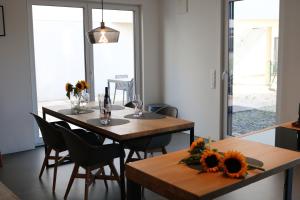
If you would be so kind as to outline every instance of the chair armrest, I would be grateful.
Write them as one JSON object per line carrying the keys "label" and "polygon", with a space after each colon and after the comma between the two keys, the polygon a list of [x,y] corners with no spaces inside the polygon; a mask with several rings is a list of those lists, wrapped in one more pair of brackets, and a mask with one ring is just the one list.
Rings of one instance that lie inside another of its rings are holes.
{"label": "chair armrest", "polygon": [[63,127],[69,130],[71,130],[71,128],[67,122],[63,121],[57,121],[53,122],[50,122],[50,124],[54,125],[56,128],[58,125]]}

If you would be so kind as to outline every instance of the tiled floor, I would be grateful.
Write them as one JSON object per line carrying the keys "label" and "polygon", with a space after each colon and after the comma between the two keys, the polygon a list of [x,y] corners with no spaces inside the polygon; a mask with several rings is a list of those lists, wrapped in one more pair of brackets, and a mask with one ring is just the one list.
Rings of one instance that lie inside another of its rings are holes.
{"label": "tiled floor", "polygon": [[[62,199],[70,176],[73,165],[60,166],[58,170],[57,187],[55,195],[52,194],[51,190],[53,169],[44,172],[44,174],[41,180],[38,179],[38,175],[44,155],[43,148],[38,148],[35,150],[4,156],[4,168],[0,168],[0,180],[17,195],[24,200]],[[218,198],[216,200],[282,200],[283,182],[284,178],[283,173],[266,179],[257,183],[248,186]],[[103,181],[99,180],[95,185],[90,187],[90,199],[117,200],[120,198],[119,193],[119,188],[116,182],[109,182],[109,188],[106,192]],[[187,147],[189,142],[189,136],[185,134],[175,134],[170,145],[167,147],[168,151],[173,151]],[[83,180],[75,180],[69,196],[71,200],[83,199],[84,184]],[[300,199],[300,190],[296,189],[300,187],[300,168],[297,168],[295,173],[294,184],[293,200],[296,200]],[[145,189],[144,199],[149,200],[163,200],[163,198]],[[118,166],[118,161],[116,160],[115,165]]]}

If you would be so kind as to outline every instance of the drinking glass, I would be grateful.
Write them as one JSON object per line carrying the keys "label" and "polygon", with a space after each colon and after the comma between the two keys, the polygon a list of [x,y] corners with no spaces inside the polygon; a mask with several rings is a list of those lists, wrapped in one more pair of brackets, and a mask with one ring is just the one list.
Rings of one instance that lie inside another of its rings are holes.
{"label": "drinking glass", "polygon": [[105,109],[104,103],[105,95],[103,94],[98,94],[98,99],[100,111],[100,123],[103,125],[108,125],[110,122],[110,114],[108,110],[107,109],[106,107]]}
{"label": "drinking glass", "polygon": [[140,97],[140,95],[133,95],[133,99],[132,102],[135,108],[135,111],[133,116],[139,118],[137,117],[141,117],[143,114],[143,102]]}

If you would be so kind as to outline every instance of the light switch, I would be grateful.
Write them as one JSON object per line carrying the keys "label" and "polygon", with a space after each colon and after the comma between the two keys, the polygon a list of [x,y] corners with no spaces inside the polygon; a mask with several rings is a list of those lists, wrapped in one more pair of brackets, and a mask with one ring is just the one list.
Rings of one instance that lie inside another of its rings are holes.
{"label": "light switch", "polygon": [[188,0],[176,0],[176,6],[177,14],[186,14],[188,11]]}
{"label": "light switch", "polygon": [[211,69],[210,72],[210,85],[211,89],[216,89],[216,70],[215,69]]}

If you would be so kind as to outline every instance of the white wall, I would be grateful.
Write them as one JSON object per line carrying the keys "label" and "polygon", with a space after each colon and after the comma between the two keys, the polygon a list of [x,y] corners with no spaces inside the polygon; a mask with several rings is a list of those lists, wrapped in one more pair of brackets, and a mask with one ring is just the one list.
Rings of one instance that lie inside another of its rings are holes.
{"label": "white wall", "polygon": [[298,103],[300,103],[300,88],[299,90],[300,82],[300,27],[299,23],[300,19],[300,0],[281,0],[280,7],[280,20],[279,43],[279,67],[278,84],[279,88],[278,99],[278,117],[279,122],[284,122],[298,119]]}
{"label": "white wall", "polygon": [[[163,21],[161,25],[162,37],[162,59],[164,83],[163,98],[165,102],[178,107],[180,111],[180,117],[192,120],[196,122],[196,135],[209,136],[213,138],[218,138],[220,133],[220,99],[220,88],[218,84],[216,91],[209,89],[209,73],[210,69],[215,68],[219,78],[220,74],[220,46],[221,42],[219,37],[221,20],[220,13],[220,0],[189,0],[189,5],[190,11],[183,15],[177,14],[176,1],[168,0],[163,0],[161,12]],[[300,28],[299,24],[300,16],[299,12],[300,6],[300,1],[296,0],[280,0],[280,29],[279,64],[278,87],[278,121],[283,122],[297,119],[298,105],[300,101],[300,93],[298,87],[300,84],[300,66],[299,62],[300,52]]]}
{"label": "white wall", "polygon": [[33,121],[29,114],[32,110],[31,86],[28,41],[27,17],[26,6],[27,6],[26,1],[14,0],[9,0],[4,2],[5,22],[7,35],[4,37],[0,37],[0,83],[1,87],[0,102],[0,125],[1,129],[0,136],[0,148],[3,153],[18,151],[29,149],[34,147],[34,138],[32,128]]}
{"label": "white wall", "polygon": [[[29,58],[29,50],[27,14],[27,0],[0,0],[5,6],[5,11],[7,36],[0,38],[0,83],[1,87],[0,104],[0,125],[1,129],[0,136],[0,150],[4,153],[8,153],[20,151],[34,148],[33,119],[28,113],[33,111],[32,99],[31,72]],[[142,17],[142,23],[145,31],[142,35],[144,40],[143,45],[143,70],[145,74],[152,76],[152,78],[146,77],[144,83],[145,103],[159,102],[161,99],[161,93],[158,86],[159,82],[159,54],[157,50],[159,48],[157,28],[158,26],[158,18],[155,13],[158,6],[158,0],[111,0],[106,2],[111,3],[130,4],[141,5]]]}
{"label": "white wall", "polygon": [[[190,120],[195,122],[195,135],[210,137],[213,139],[219,139],[220,131],[220,98],[221,100],[220,91],[221,45],[221,0],[189,0],[189,11],[185,14],[181,14],[179,7],[176,7],[176,1],[172,0],[163,0],[161,9],[162,17],[162,22],[161,26],[163,51],[162,56],[164,88],[163,93],[164,102],[179,108],[179,117]],[[210,75],[210,70],[216,70],[217,74],[217,85],[216,89],[210,89],[211,82]]]}

